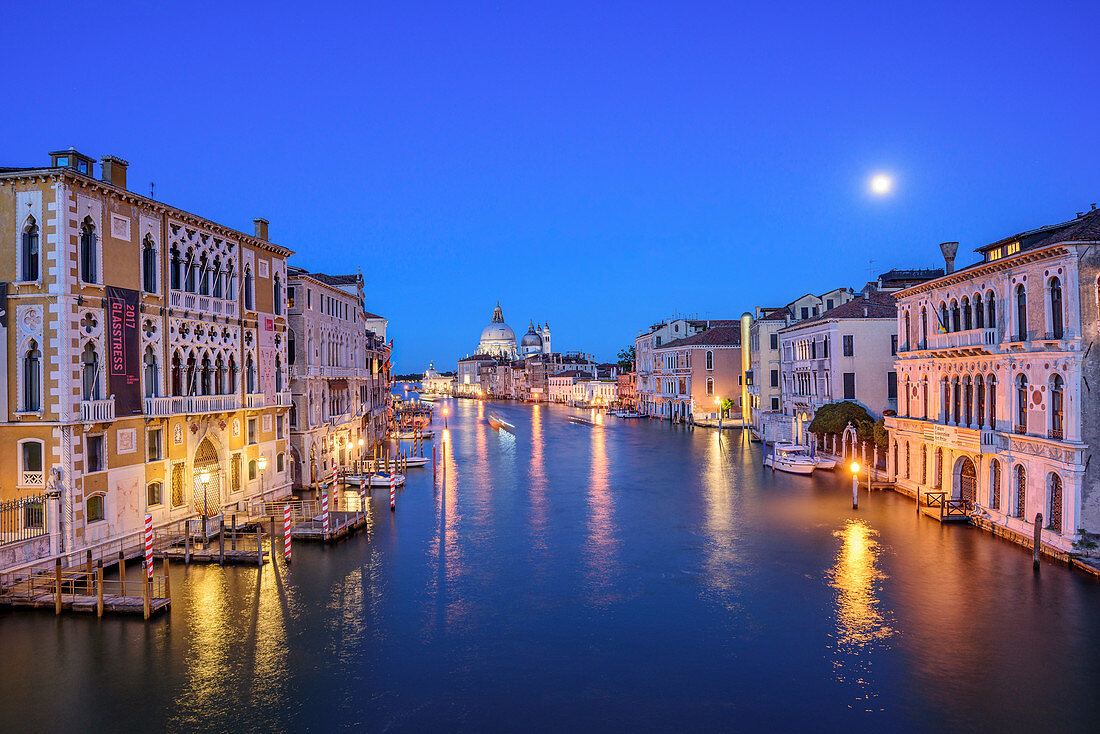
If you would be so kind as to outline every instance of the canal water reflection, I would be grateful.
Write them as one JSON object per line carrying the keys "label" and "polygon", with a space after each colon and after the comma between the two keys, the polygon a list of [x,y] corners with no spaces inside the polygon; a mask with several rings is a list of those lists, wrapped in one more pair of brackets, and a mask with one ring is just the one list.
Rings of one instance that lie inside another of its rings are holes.
{"label": "canal water reflection", "polygon": [[[0,730],[322,731],[360,726],[368,730],[628,730],[803,729],[817,731],[1093,728],[1100,712],[1100,584],[1053,564],[1033,576],[1027,551],[966,527],[943,527],[914,513],[911,501],[888,492],[865,496],[853,511],[845,476],[775,474],[760,467],[760,447],[738,433],[607,418],[596,427],[569,423],[570,408],[448,400],[450,428],[435,439],[448,447],[435,485],[430,469],[412,470],[391,514],[386,491],[371,497],[367,531],[329,548],[297,544],[293,568],[174,567],[172,616],[151,622],[18,612],[0,615]],[[515,433],[493,431],[485,419],[490,408],[516,425]]]}

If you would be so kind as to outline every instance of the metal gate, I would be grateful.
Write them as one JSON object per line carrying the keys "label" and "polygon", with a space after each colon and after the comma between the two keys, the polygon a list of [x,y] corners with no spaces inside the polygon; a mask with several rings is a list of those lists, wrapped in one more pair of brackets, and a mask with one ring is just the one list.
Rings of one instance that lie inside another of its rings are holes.
{"label": "metal gate", "polygon": [[968,503],[968,507],[972,506],[976,499],[977,479],[975,466],[969,458],[964,458],[960,470],[960,498]]}

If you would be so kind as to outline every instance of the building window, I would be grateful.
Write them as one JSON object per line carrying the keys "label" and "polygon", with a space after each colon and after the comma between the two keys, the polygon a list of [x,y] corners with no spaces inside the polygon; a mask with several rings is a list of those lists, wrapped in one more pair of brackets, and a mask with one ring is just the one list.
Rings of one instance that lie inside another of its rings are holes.
{"label": "building window", "polygon": [[904,475],[907,480],[911,477],[911,460],[910,445],[908,440],[905,445],[905,471]]}
{"label": "building window", "polygon": [[1015,504],[1013,508],[1013,512],[1014,516],[1021,519],[1025,517],[1026,501],[1026,473],[1023,465],[1017,465],[1015,469]]}
{"label": "building window", "polygon": [[87,473],[92,473],[102,471],[106,468],[104,450],[104,436],[101,434],[86,437],[85,443],[87,454],[85,466]]}
{"label": "building window", "polygon": [[28,345],[28,350],[24,353],[23,364],[23,410],[28,412],[39,411],[41,407],[41,366],[42,356],[36,341],[31,340]]}
{"label": "building window", "polygon": [[163,460],[162,449],[162,429],[157,428],[151,429],[147,432],[147,461],[152,462]]}
{"label": "building window", "polygon": [[855,379],[855,373],[843,373],[843,380],[844,400],[854,400],[856,396]]}
{"label": "building window", "polygon": [[241,456],[239,453],[233,455],[231,463],[231,490],[238,493],[241,489]]}
{"label": "building window", "polygon": [[1027,433],[1028,396],[1027,394],[1028,386],[1028,382],[1025,375],[1021,374],[1017,377],[1017,410],[1016,433]]}
{"label": "building window", "polygon": [[284,438],[284,416],[279,414],[276,418],[276,438],[280,439]]}
{"label": "building window", "polygon": [[1017,341],[1027,341],[1027,316],[1026,293],[1024,285],[1020,284],[1016,288],[1017,311]]}
{"label": "building window", "polygon": [[172,468],[171,503],[173,507],[181,507],[184,503],[184,487],[185,467],[185,463],[176,463]]}
{"label": "building window", "polygon": [[101,400],[99,386],[99,359],[97,351],[92,343],[88,341],[82,353],[82,399],[86,401]]}
{"label": "building window", "polygon": [[277,316],[282,314],[282,285],[280,277],[276,275],[273,281],[273,296],[274,312]]}
{"label": "building window", "polygon": [[247,423],[247,436],[249,444],[257,444],[257,423],[256,418],[248,418]]}
{"label": "building window", "polygon": [[777,397],[771,397],[771,410],[780,410],[780,399]]}
{"label": "building window", "polygon": [[84,219],[81,229],[80,244],[80,267],[81,279],[86,283],[97,283],[97,261],[98,249],[95,228],[90,217]]}
{"label": "building window", "polygon": [[148,293],[156,293],[157,287],[156,248],[151,236],[146,235],[143,242],[142,255],[143,290]]}
{"label": "building window", "polygon": [[843,356],[848,357],[854,356],[854,335],[843,335]]}
{"label": "building window", "polygon": [[779,369],[772,369],[770,372],[770,387],[779,387]]}
{"label": "building window", "polygon": [[713,355],[712,351],[707,350],[705,354],[706,370],[713,370]]}
{"label": "building window", "polygon": [[1051,383],[1051,409],[1050,420],[1051,422],[1049,438],[1062,440],[1064,433],[1064,382],[1060,375],[1055,374],[1052,378]]}
{"label": "building window", "polygon": [[19,485],[26,487],[45,487],[45,476],[43,468],[43,442],[35,440],[28,439],[20,442],[19,456],[20,460],[20,468]]}
{"label": "building window", "polygon": [[1050,280],[1049,292],[1052,338],[1060,340],[1063,336],[1063,319],[1062,290],[1060,281],[1056,276]]}
{"label": "building window", "polygon": [[896,335],[891,335],[891,355],[897,355],[898,351],[898,335],[894,334]]}
{"label": "building window", "polygon": [[[288,330],[287,337],[288,365],[294,365],[296,358],[296,336],[294,330]],[[288,289],[292,291],[294,289]]]}
{"label": "building window", "polygon": [[158,481],[154,481],[147,485],[147,507],[157,506],[162,504],[162,483]]}
{"label": "building window", "polygon": [[291,286],[287,286],[287,304],[289,308],[293,308],[295,304],[295,287]]}
{"label": "building window", "polygon": [[21,280],[26,281],[37,281],[39,276],[40,237],[38,226],[32,216],[22,233],[21,256]]}
{"label": "building window", "polygon": [[244,297],[246,310],[253,310],[253,279],[252,272],[250,267],[246,267],[244,281]]}
{"label": "building window", "polygon": [[105,519],[105,499],[103,494],[97,494],[88,498],[86,502],[86,523],[102,521]]}
{"label": "building window", "polygon": [[801,307],[801,319],[806,320],[809,316],[809,308],[807,307]]}
{"label": "building window", "polygon": [[256,391],[256,374],[255,365],[251,354],[247,357],[246,366],[246,392],[253,395]]}
{"label": "building window", "polygon": [[284,453],[281,452],[276,455],[276,471],[280,473],[284,471],[285,462]]}
{"label": "building window", "polygon": [[943,476],[943,453],[942,449],[937,449],[935,455],[935,488],[942,488],[943,484],[942,480]]}
{"label": "building window", "polygon": [[961,303],[963,326],[963,330],[970,330],[972,327],[972,320],[971,307],[969,298],[964,296]]}
{"label": "building window", "polygon": [[921,477],[920,482],[923,485],[927,485],[928,474],[927,469],[927,451],[926,447],[923,443],[921,446],[920,461],[920,468],[921,472],[920,477]]}
{"label": "building window", "polygon": [[834,308],[834,299],[826,299],[826,310],[830,310]]}
{"label": "building window", "polygon": [[706,395],[711,396],[714,394],[714,381],[712,377],[708,377],[706,381]]}
{"label": "building window", "polygon": [[1001,471],[999,461],[995,459],[990,463],[990,508],[994,510],[1000,510]]}
{"label": "building window", "polygon": [[986,322],[986,327],[991,329],[996,327],[996,309],[994,296],[991,290],[986,293],[986,309],[987,315]]}
{"label": "building window", "polygon": [[[896,401],[898,396],[897,391],[897,372],[892,371],[887,374],[888,380],[888,399]],[[907,409],[906,414],[909,413]]]}
{"label": "building window", "polygon": [[248,463],[248,480],[251,481],[257,479],[258,473],[258,463],[256,459],[251,459]]}
{"label": "building window", "polygon": [[1049,476],[1049,509],[1048,529],[1059,534],[1062,532],[1063,520],[1063,496],[1062,481],[1059,474],[1052,472]]}

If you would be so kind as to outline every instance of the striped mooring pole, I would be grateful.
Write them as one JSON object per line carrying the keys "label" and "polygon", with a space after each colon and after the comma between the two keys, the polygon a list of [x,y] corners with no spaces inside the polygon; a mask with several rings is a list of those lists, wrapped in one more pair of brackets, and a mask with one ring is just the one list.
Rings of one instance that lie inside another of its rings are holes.
{"label": "striped mooring pole", "polygon": [[391,471],[390,478],[390,502],[391,512],[395,511],[396,487],[396,469]]}
{"label": "striped mooring pole", "polygon": [[322,516],[323,532],[326,538],[330,530],[329,507],[329,493],[322,490]]}
{"label": "striped mooring pole", "polygon": [[284,556],[286,563],[290,564],[292,555],[291,542],[291,508],[289,504],[285,504],[283,516],[284,524]]}
{"label": "striped mooring pole", "polygon": [[334,465],[332,485],[333,505],[334,511],[337,507],[338,501],[338,466]]}
{"label": "striped mooring pole", "polygon": [[147,577],[152,580],[153,574],[153,556],[152,552],[153,542],[152,515],[147,513],[145,517],[144,556],[144,560]]}

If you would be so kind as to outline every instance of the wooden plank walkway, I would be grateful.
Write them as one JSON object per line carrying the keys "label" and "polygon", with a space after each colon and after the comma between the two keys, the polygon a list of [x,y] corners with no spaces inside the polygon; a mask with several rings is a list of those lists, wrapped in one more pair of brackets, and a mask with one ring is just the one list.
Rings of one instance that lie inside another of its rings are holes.
{"label": "wooden plank walkway", "polygon": [[[104,595],[104,612],[117,613],[144,614],[144,599],[140,596],[128,596]],[[62,594],[62,609],[78,613],[97,613],[97,596],[81,594],[76,595]],[[43,593],[32,596],[12,598],[9,604],[13,607],[55,609],[56,597],[52,594]],[[154,615],[167,611],[170,607],[170,598],[150,598],[150,613]]]}
{"label": "wooden plank walkway", "polygon": [[328,535],[324,535],[323,523],[319,516],[298,522],[292,526],[291,532],[292,540],[316,541],[321,542],[332,542],[348,535],[366,525],[367,515],[362,512],[334,511],[329,514],[330,524],[330,531]]}

